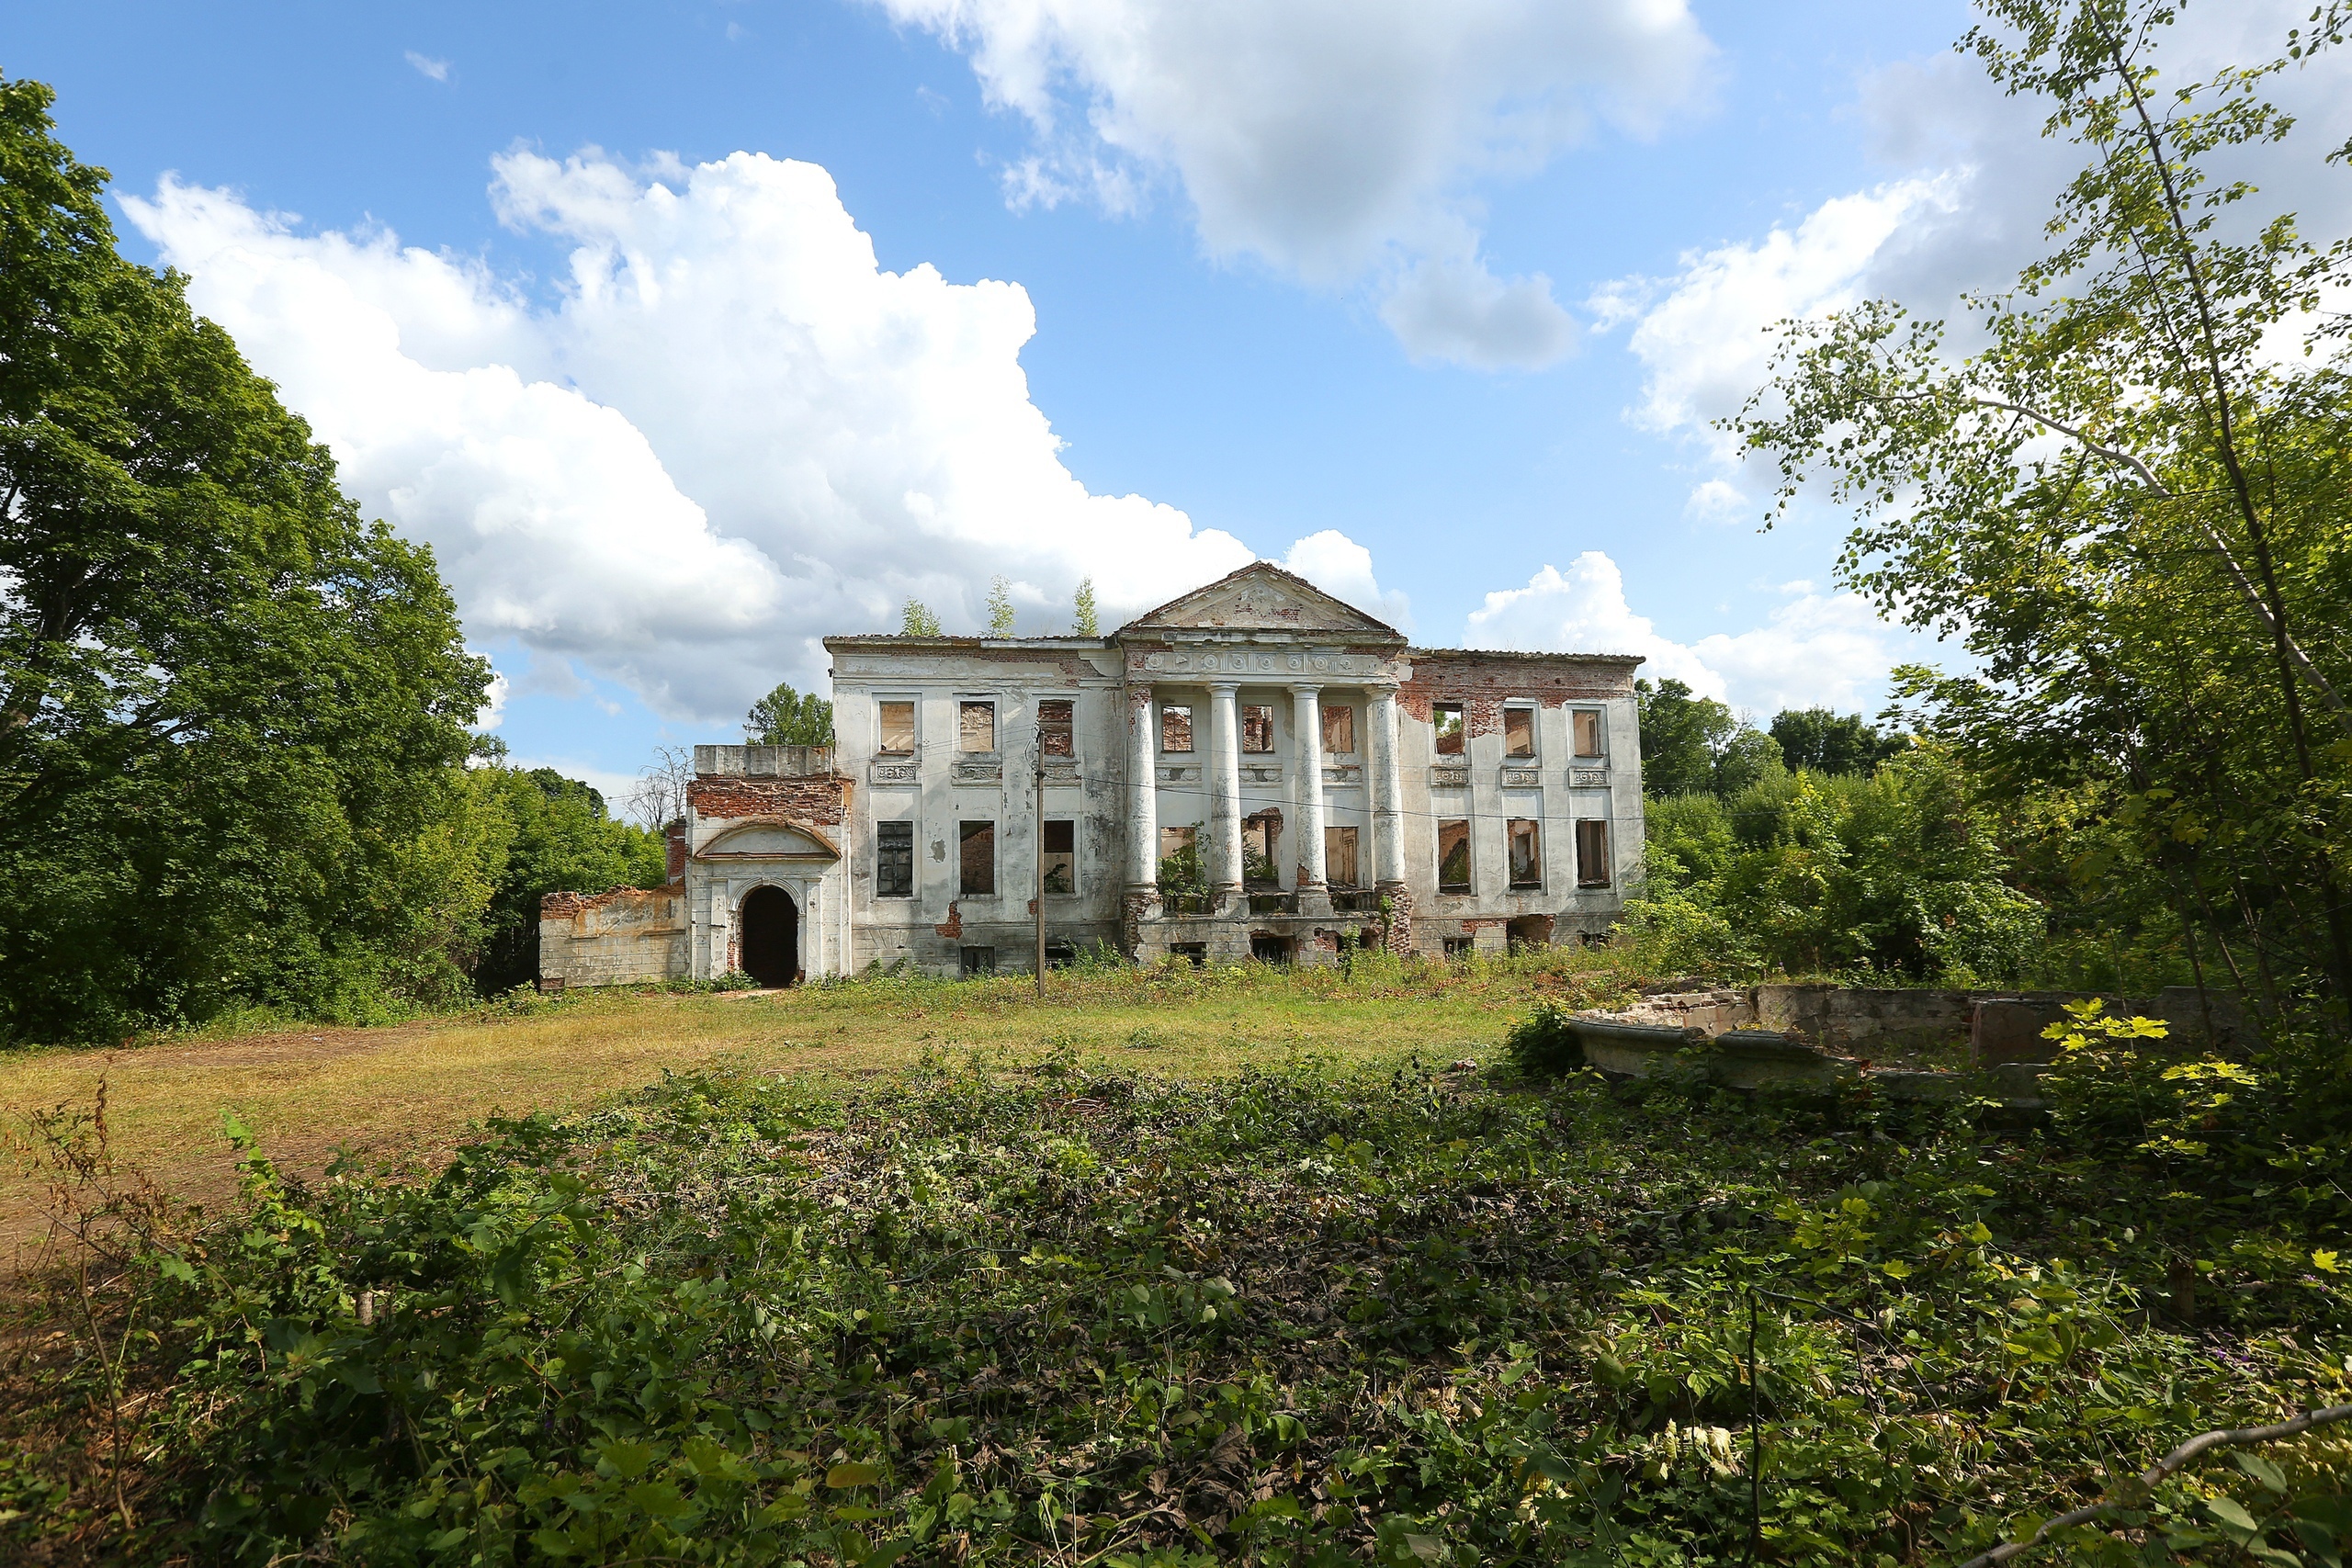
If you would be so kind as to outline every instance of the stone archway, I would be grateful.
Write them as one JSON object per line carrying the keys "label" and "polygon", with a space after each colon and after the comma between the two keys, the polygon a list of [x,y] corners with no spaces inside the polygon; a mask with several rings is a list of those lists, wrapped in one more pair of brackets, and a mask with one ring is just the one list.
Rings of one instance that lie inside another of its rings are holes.
{"label": "stone archway", "polygon": [[786,889],[770,885],[753,888],[742,900],[738,929],[738,966],[765,987],[785,987],[800,979],[799,909]]}

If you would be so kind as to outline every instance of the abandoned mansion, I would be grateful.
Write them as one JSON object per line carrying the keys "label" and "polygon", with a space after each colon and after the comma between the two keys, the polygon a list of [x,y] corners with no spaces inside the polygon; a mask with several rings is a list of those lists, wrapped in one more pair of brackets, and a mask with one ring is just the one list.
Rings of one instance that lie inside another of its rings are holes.
{"label": "abandoned mansion", "polygon": [[744,972],[768,986],[899,964],[947,975],[1031,967],[1041,910],[1049,961],[1094,944],[1142,960],[1329,962],[1356,944],[1438,956],[1574,940],[1609,927],[1643,838],[1633,656],[1416,649],[1392,628],[1273,566],[1257,562],[1101,637],[850,636],[831,637],[834,747],[697,746],[684,818],[671,828],[668,886],[547,897],[540,923],[541,984],[549,988]]}

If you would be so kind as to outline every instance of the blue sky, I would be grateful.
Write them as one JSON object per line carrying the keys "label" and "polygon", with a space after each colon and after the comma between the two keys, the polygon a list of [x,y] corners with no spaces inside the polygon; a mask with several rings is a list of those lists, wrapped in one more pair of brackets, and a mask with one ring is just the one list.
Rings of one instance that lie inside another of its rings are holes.
{"label": "blue sky", "polygon": [[1288,561],[1431,643],[1625,649],[1763,714],[1790,702],[1876,709],[1889,662],[1934,650],[1874,621],[1831,581],[1839,519],[1815,509],[1760,535],[1762,484],[1704,430],[1754,382],[1764,322],[1886,290],[1935,309],[2015,269],[2065,164],[1950,51],[1971,18],[1960,5],[1736,4],[1205,0],[681,0],[640,6],[10,4],[0,10],[0,71],[51,82],[67,143],[111,171],[126,251],[189,270],[197,297],[333,443],[363,504],[434,543],[505,690],[496,721],[515,751],[614,784],[661,742],[734,739],[729,716],[776,679],[820,680],[822,634],[887,628],[910,592],[967,629],[993,571],[1015,581],[1024,631],[1058,629],[1079,576],[1133,611],[1255,555]]}

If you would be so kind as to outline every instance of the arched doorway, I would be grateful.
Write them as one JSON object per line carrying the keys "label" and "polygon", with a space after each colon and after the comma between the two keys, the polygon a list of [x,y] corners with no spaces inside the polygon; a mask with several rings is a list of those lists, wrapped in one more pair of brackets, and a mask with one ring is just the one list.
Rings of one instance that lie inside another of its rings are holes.
{"label": "arched doorway", "polygon": [[793,985],[799,977],[798,910],[790,895],[781,887],[765,886],[753,889],[742,901],[739,931],[739,961],[741,968],[767,987]]}

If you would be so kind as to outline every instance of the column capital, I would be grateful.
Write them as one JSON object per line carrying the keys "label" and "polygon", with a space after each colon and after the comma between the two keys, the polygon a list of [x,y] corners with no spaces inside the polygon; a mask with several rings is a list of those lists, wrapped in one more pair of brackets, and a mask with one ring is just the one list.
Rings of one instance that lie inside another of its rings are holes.
{"label": "column capital", "polygon": [[1295,682],[1288,684],[1288,690],[1295,696],[1306,696],[1318,695],[1323,687],[1320,682]]}
{"label": "column capital", "polygon": [[1207,679],[1203,682],[1213,695],[1231,695],[1237,693],[1242,682],[1237,679]]}

